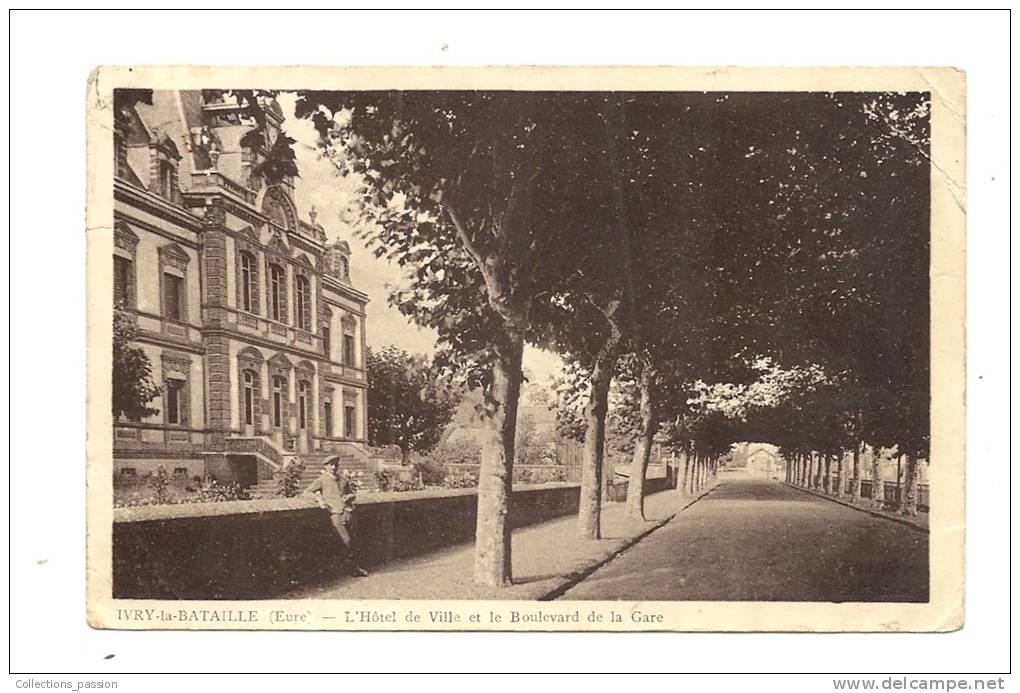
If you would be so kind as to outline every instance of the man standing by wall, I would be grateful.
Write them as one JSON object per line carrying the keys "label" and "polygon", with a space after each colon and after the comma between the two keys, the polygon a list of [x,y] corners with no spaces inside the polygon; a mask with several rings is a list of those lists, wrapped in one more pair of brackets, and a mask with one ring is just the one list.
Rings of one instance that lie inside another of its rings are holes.
{"label": "man standing by wall", "polygon": [[353,539],[354,531],[353,513],[356,490],[345,470],[340,469],[340,458],[336,456],[330,458],[323,464],[323,474],[304,491],[305,495],[313,495],[321,508],[329,511],[331,523],[346,551],[347,568],[350,575],[356,577],[364,577],[369,574],[360,566]]}

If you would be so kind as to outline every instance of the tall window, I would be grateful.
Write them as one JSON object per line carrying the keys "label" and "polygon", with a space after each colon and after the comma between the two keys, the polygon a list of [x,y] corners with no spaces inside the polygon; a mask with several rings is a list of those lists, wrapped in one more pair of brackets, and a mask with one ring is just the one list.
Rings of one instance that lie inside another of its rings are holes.
{"label": "tall window", "polygon": [[164,316],[169,319],[180,320],[182,315],[183,287],[183,279],[175,274],[164,273]]}
{"label": "tall window", "polygon": [[285,271],[280,265],[272,264],[269,269],[270,275],[270,317],[275,320],[283,322],[286,320],[285,298]]}
{"label": "tall window", "polygon": [[297,276],[295,280],[295,309],[296,325],[300,328],[306,330],[311,330],[310,318],[311,310],[310,284],[308,279],[303,276]]}
{"label": "tall window", "polygon": [[118,255],[114,255],[114,299],[115,303],[127,306],[130,306],[130,290],[131,284],[132,264],[131,260]]}
{"label": "tall window", "polygon": [[298,385],[298,417],[299,428],[304,431],[308,426],[308,405],[311,393],[309,384],[302,380]]}
{"label": "tall window", "polygon": [[331,332],[328,324],[323,324],[321,327],[321,333],[323,344],[323,353],[327,360],[329,360],[331,353]]}
{"label": "tall window", "polygon": [[355,345],[354,336],[351,334],[344,334],[343,339],[343,364],[351,366],[355,366]]}
{"label": "tall window", "polygon": [[323,412],[325,423],[325,435],[332,438],[334,429],[333,426],[333,417],[332,404],[330,400],[326,400],[323,404]]}
{"label": "tall window", "polygon": [[283,409],[284,395],[286,388],[286,379],[281,376],[273,376],[273,390],[272,394],[273,402],[273,423],[274,427],[282,427],[283,423]]}
{"label": "tall window", "polygon": [[240,254],[241,284],[241,301],[243,310],[249,312],[256,312],[257,281],[256,266],[256,258],[250,253],[243,250]]}
{"label": "tall window", "polygon": [[356,410],[354,404],[346,404],[344,410],[344,420],[345,436],[349,438],[357,438],[358,436],[356,430]]}
{"label": "tall window", "polygon": [[175,379],[171,378],[166,380],[166,421],[168,424],[181,425],[184,423],[184,417],[183,402],[185,381],[180,379]]}
{"label": "tall window", "polygon": [[243,413],[245,426],[254,424],[255,412],[256,382],[256,377],[255,373],[249,370],[245,370],[243,374],[243,403],[244,411]]}

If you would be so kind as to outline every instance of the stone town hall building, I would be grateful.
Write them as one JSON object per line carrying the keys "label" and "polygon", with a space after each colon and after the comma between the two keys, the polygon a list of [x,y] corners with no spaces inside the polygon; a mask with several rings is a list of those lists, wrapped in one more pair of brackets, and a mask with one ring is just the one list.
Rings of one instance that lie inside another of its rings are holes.
{"label": "stone town hall building", "polygon": [[[344,240],[329,242],[312,209],[303,218],[295,204],[293,178],[271,185],[255,172],[281,134],[282,112],[274,100],[260,102],[267,117],[261,126],[233,99],[196,91],[154,91],[151,105],[138,103],[115,133],[114,228],[114,295],[137,321],[137,343],[147,355],[162,395],[152,403],[160,413],[139,421],[117,420],[114,433],[114,473],[139,476],[160,465],[176,475],[211,476],[245,485],[266,484],[282,465],[295,458],[309,463],[338,452],[347,466],[363,469],[366,462],[367,408],[364,354],[366,295],[350,285],[349,246]],[[242,136],[260,126],[263,144],[256,149],[240,146]]]}

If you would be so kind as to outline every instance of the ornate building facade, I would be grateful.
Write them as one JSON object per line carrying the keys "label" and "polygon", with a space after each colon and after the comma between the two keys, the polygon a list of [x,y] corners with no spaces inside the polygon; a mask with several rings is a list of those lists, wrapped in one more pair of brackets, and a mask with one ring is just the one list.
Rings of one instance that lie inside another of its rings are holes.
{"label": "ornate building facade", "polygon": [[125,112],[115,131],[114,232],[114,300],[129,312],[137,327],[137,345],[146,353],[162,395],[151,403],[160,413],[137,421],[117,420],[114,432],[115,474],[141,475],[161,464],[174,474],[231,480],[247,486],[269,483],[276,471],[293,459],[312,462],[329,454],[340,454],[345,465],[361,469],[366,465],[367,405],[364,359],[366,295],[350,285],[350,247],[343,239],[330,242],[313,209],[302,216],[294,203],[294,179],[288,176],[271,184],[258,172],[281,134],[283,114],[275,100],[259,99],[261,119],[230,97],[199,91],[154,91],[151,104],[138,103]]}

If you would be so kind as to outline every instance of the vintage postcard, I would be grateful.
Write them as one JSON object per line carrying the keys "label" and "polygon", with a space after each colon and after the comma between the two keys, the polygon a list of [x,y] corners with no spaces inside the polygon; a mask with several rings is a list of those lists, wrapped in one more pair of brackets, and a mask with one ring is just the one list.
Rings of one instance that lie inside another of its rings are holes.
{"label": "vintage postcard", "polygon": [[949,631],[964,625],[964,457],[965,77],[951,68],[436,67],[432,68],[113,66],[96,68],[88,83],[88,623],[99,629],[179,629],[691,631]]}

